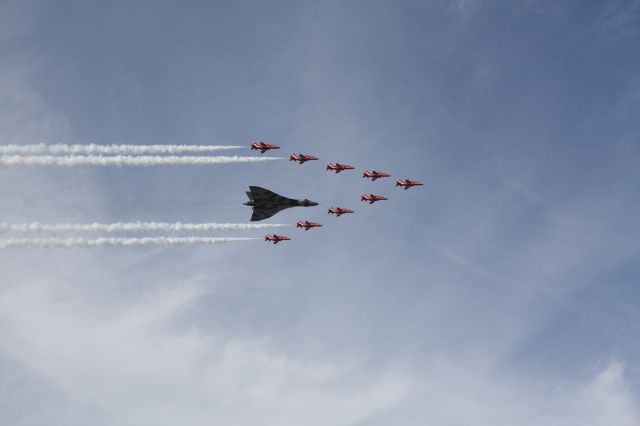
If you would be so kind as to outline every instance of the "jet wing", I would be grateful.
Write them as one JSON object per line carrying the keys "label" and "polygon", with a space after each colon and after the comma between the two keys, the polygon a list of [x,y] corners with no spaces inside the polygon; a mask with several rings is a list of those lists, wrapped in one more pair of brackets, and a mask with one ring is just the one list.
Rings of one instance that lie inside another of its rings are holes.
{"label": "jet wing", "polygon": [[253,210],[252,218],[249,220],[254,221],[260,221],[271,217],[281,211],[292,206],[275,206],[268,208],[263,208],[255,206]]}
{"label": "jet wing", "polygon": [[269,218],[283,210],[298,205],[298,201],[296,200],[281,196],[269,190],[255,186],[250,186],[247,195],[254,204],[251,221],[260,221]]}
{"label": "jet wing", "polygon": [[280,198],[286,199],[286,197],[283,197],[269,190],[260,187],[254,186],[249,186],[250,192],[247,192],[247,194],[252,201],[269,200]]}

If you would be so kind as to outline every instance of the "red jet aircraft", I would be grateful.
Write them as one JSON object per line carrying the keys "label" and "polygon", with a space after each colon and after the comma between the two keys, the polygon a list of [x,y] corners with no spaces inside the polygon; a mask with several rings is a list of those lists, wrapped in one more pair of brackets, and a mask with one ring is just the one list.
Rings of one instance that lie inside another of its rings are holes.
{"label": "red jet aircraft", "polygon": [[263,142],[257,142],[256,140],[252,140],[251,142],[250,149],[253,150],[257,150],[261,151],[262,154],[266,152],[267,150],[276,149],[280,149],[280,147],[276,145],[272,144],[266,144]]}
{"label": "red jet aircraft", "polygon": [[379,178],[386,177],[390,177],[391,175],[385,172],[380,172],[373,170],[375,171],[370,172],[367,170],[365,170],[362,177],[365,178],[371,178],[372,182]]}
{"label": "red jet aircraft", "polygon": [[267,234],[265,237],[265,241],[271,241],[275,244],[276,244],[281,241],[290,240],[290,238],[285,236],[281,236],[274,234]]}
{"label": "red jet aircraft", "polygon": [[386,200],[388,199],[386,197],[372,194],[366,195],[368,194],[363,194],[361,197],[361,201],[369,201],[370,204],[372,204],[377,201]]}
{"label": "red jet aircraft", "polygon": [[411,187],[416,186],[420,186],[424,185],[420,182],[416,181],[412,181],[408,179],[403,180],[405,181],[399,179],[398,181],[397,179],[395,186],[399,186],[404,187],[405,191]]}
{"label": "red jet aircraft", "polygon": [[297,222],[296,227],[305,229],[305,231],[309,230],[311,228],[318,227],[322,227],[322,225],[318,223],[307,221],[306,220],[304,221],[301,220]]}
{"label": "red jet aircraft", "polygon": [[301,164],[305,163],[306,161],[317,160],[318,160],[318,158],[313,156],[301,154],[298,154],[292,153],[290,157],[290,161],[297,161]]}
{"label": "red jet aircraft", "polygon": [[353,213],[355,212],[349,209],[337,207],[332,207],[328,210],[328,214],[336,214],[337,217],[341,216],[342,214]]}
{"label": "red jet aircraft", "polygon": [[349,165],[345,165],[338,163],[328,163],[326,167],[326,170],[331,170],[337,172],[335,173],[339,173],[340,171],[353,169],[355,168]]}

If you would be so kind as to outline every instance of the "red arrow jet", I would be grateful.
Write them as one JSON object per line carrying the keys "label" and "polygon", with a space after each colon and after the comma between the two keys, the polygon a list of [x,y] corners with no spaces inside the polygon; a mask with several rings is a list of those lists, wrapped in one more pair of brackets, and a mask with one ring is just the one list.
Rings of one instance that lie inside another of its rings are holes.
{"label": "red arrow jet", "polygon": [[262,154],[269,150],[276,149],[280,149],[280,147],[276,145],[272,144],[266,144],[263,142],[257,142],[256,140],[252,140],[251,142],[250,149],[253,150],[257,150],[261,151]]}
{"label": "red arrow jet", "polygon": [[397,179],[395,186],[399,186],[404,187],[405,191],[411,187],[416,186],[420,186],[424,185],[420,182],[416,181],[412,181],[408,179],[403,180],[405,181],[399,179],[398,181]]}
{"label": "red arrow jet", "polygon": [[385,172],[372,171],[370,172],[367,170],[365,170],[362,177],[365,178],[371,178],[372,182],[379,178],[386,177],[390,177],[391,175]]}
{"label": "red arrow jet", "polygon": [[345,165],[338,163],[328,163],[326,167],[326,170],[331,170],[337,172],[335,173],[339,173],[340,171],[353,169],[355,168],[349,165]]}
{"label": "red arrow jet", "polygon": [[354,211],[349,209],[337,207],[330,207],[332,208],[328,209],[328,214],[336,214],[337,217],[339,217],[343,214],[352,213],[354,213]]}
{"label": "red arrow jet", "polygon": [[309,230],[311,228],[318,227],[322,227],[322,225],[318,223],[307,221],[306,220],[304,221],[301,220],[297,222],[296,227],[305,229],[305,231]]}
{"label": "red arrow jet", "polygon": [[377,201],[386,200],[388,199],[386,197],[372,194],[366,195],[368,194],[363,194],[361,197],[361,201],[369,201],[370,204],[372,204]]}
{"label": "red arrow jet", "polygon": [[301,164],[305,163],[307,161],[318,160],[318,158],[313,156],[301,154],[292,153],[290,157],[290,161],[297,161]]}
{"label": "red arrow jet", "polygon": [[290,240],[290,238],[285,236],[281,236],[274,234],[267,234],[265,237],[265,241],[271,241],[275,244],[276,244],[281,241]]}

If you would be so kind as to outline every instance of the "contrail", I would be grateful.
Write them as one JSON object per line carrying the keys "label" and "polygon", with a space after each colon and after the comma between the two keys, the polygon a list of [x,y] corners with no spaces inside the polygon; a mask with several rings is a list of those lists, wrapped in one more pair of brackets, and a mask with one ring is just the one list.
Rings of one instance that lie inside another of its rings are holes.
{"label": "contrail", "polygon": [[120,155],[114,156],[84,155],[61,156],[41,155],[20,156],[18,155],[0,155],[0,166],[14,166],[18,165],[27,166],[83,166],[87,165],[98,166],[156,166],[179,165],[207,165],[237,163],[246,163],[261,162],[284,159],[281,157],[251,157],[229,156],[124,156]]}
{"label": "contrail", "polygon": [[84,248],[103,247],[126,246],[163,246],[192,245],[201,244],[206,245],[253,240],[258,240],[261,238],[224,238],[202,237],[145,237],[143,238],[97,238],[93,239],[77,238],[58,238],[40,239],[24,238],[0,239],[0,248]]}
{"label": "contrail", "polygon": [[79,224],[68,223],[52,224],[31,223],[11,224],[0,221],[0,231],[16,232],[21,233],[49,233],[80,232],[137,232],[150,231],[177,232],[184,231],[197,232],[220,231],[234,231],[264,229],[291,226],[287,224],[250,224],[228,223],[187,223],[145,222],[113,223],[107,224],[101,223]]}
{"label": "contrail", "polygon": [[243,146],[193,145],[141,145],[115,144],[109,145],[87,144],[56,144],[50,145],[42,144],[20,145],[11,144],[9,145],[0,145],[0,154],[32,155],[45,154],[61,155],[92,154],[125,155],[164,154],[203,153],[224,150],[230,150],[246,148]]}

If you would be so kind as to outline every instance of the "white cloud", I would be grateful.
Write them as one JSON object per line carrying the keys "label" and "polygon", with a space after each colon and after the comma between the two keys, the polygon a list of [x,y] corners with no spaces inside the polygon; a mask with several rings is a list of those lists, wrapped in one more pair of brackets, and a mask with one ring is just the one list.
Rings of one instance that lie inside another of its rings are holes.
{"label": "white cloud", "polygon": [[[79,292],[80,283],[65,285],[54,279],[31,282],[12,276],[10,286],[5,283],[0,294],[0,353],[62,394],[48,424],[66,424],[70,419],[85,424],[145,425],[199,424],[250,425],[388,424],[387,419],[409,425],[494,424],[546,425],[631,426],[640,424],[634,397],[626,381],[622,363],[613,360],[590,380],[551,379],[505,368],[497,360],[492,364],[468,355],[444,358],[435,354],[413,369],[373,366],[359,359],[327,360],[328,351],[306,358],[280,350],[268,337],[233,336],[220,329],[207,333],[188,316],[205,292],[198,279],[174,284],[161,282],[145,293],[120,299],[90,292]],[[111,281],[126,278],[114,275],[98,263],[89,263],[83,262]]]}
{"label": "white cloud", "polygon": [[604,368],[584,390],[581,398],[584,410],[589,417],[591,424],[596,425],[635,426],[640,425],[640,413],[637,408],[637,404],[624,378],[624,367],[621,362],[613,360]]}
{"label": "white cloud", "polygon": [[498,371],[493,372],[475,369],[474,365],[444,361],[427,366],[423,382],[395,413],[402,420],[402,424],[418,425],[423,424],[437,425],[470,424],[481,426],[516,424],[526,426],[544,425],[559,426],[585,425],[590,426],[637,426],[640,422],[640,416],[631,392],[626,384],[621,364],[614,360],[593,378],[582,382],[552,381],[541,381],[523,374],[506,376]]}
{"label": "white cloud", "polygon": [[404,396],[408,389],[407,381],[392,373],[365,374],[355,362],[329,362],[297,359],[274,347],[268,340],[240,338],[219,334],[206,334],[196,329],[182,330],[174,325],[176,318],[193,304],[201,292],[189,283],[167,290],[159,290],[125,306],[103,306],[101,301],[71,295],[55,284],[20,282],[0,294],[0,332],[3,336],[0,348],[2,354],[22,364],[62,390],[68,399],[97,409],[108,419],[107,413],[118,424],[225,424],[229,425],[260,424],[353,424],[390,407]]}

